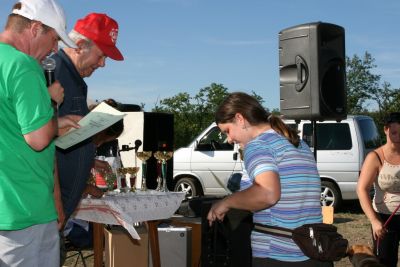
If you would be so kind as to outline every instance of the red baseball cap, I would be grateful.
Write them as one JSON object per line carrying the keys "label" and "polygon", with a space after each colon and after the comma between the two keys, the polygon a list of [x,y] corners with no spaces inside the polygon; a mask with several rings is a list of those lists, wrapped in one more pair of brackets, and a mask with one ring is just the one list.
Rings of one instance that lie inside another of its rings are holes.
{"label": "red baseball cap", "polygon": [[121,53],[116,46],[116,44],[118,33],[118,23],[114,20],[105,14],[96,13],[92,13],[81,19],[79,19],[74,26],[74,30],[78,32],[94,42],[102,51],[106,56],[119,61],[125,59]]}

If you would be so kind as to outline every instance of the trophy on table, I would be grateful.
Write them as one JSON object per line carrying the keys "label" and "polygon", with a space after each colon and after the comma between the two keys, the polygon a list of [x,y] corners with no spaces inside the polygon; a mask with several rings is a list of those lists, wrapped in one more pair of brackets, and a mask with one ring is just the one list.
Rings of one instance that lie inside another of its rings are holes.
{"label": "trophy on table", "polygon": [[126,180],[127,168],[124,168],[122,167],[117,169],[117,173],[120,180],[120,184],[121,188],[122,191],[126,189],[127,185]]}
{"label": "trophy on table", "polygon": [[125,168],[128,174],[130,174],[130,191],[135,192],[136,190],[136,185],[135,187],[136,179],[136,175],[139,170],[139,167],[127,167]]}
{"label": "trophy on table", "polygon": [[167,183],[166,178],[167,180],[167,163],[166,165],[167,160],[171,159],[173,155],[173,152],[171,151],[157,151],[154,156],[158,159],[161,160],[161,165],[162,183],[162,188],[160,191],[164,192],[168,192]]}
{"label": "trophy on table", "polygon": [[157,174],[157,186],[156,191],[161,191],[162,187],[162,177],[161,173],[162,157],[162,152],[160,151],[156,151],[153,155],[157,160],[156,164]]}
{"label": "trophy on table", "polygon": [[142,191],[146,191],[147,189],[146,181],[147,163],[146,161],[152,156],[152,152],[150,151],[143,151],[141,152],[136,152],[136,156],[142,161],[142,178],[141,189]]}

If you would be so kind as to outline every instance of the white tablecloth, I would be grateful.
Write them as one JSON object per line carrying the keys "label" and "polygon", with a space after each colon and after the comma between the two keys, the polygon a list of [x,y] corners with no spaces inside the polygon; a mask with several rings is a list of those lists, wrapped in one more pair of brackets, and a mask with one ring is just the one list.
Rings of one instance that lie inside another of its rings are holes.
{"label": "white tablecloth", "polygon": [[171,217],[179,207],[182,201],[185,197],[185,193],[177,192],[162,192],[151,190],[143,192],[139,191],[134,193],[130,192],[126,193],[118,193],[112,192],[99,199],[91,198],[86,198],[82,200],[73,217],[80,219],[104,224],[121,225],[127,229],[134,239],[140,239],[133,225],[134,223],[151,220],[166,219]]}

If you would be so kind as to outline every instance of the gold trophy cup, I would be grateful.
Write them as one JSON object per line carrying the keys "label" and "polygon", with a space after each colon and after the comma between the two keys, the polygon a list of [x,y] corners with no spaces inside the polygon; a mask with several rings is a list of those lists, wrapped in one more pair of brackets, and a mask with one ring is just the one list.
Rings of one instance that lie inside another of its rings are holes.
{"label": "gold trophy cup", "polygon": [[141,152],[136,152],[136,156],[142,161],[142,178],[141,189],[142,191],[146,191],[147,190],[146,181],[147,163],[146,161],[152,156],[152,152],[150,151],[143,151]]}
{"label": "gold trophy cup", "polygon": [[130,191],[135,192],[136,190],[136,185],[135,187],[136,179],[136,175],[140,168],[138,167],[126,167],[126,170],[129,175],[130,173],[130,187],[131,185]]}
{"label": "gold trophy cup", "polygon": [[156,166],[157,170],[157,186],[156,191],[161,191],[162,187],[162,176],[161,172],[162,160],[162,152],[160,151],[156,151],[153,155],[157,160]]}
{"label": "gold trophy cup", "polygon": [[166,161],[172,158],[173,154],[173,152],[171,151],[156,151],[155,154],[156,159],[162,160],[161,161],[161,165],[162,183],[162,187],[161,191],[164,192],[168,192],[167,183],[166,178],[167,180],[167,166]]}

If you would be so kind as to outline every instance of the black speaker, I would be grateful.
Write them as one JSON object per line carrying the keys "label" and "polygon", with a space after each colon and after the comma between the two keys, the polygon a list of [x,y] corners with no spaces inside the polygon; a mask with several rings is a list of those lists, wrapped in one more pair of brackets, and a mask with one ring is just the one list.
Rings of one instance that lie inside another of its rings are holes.
{"label": "black speaker", "polygon": [[[153,152],[160,151],[174,151],[174,119],[173,114],[166,113],[146,112],[126,112],[127,115],[124,118],[124,131],[118,139],[121,157],[124,167],[138,166],[140,169],[137,175],[141,177],[142,173],[141,167],[135,155],[135,151],[149,151]],[[157,186],[157,177],[159,169],[157,165],[157,160],[152,156],[147,161],[146,182],[148,189],[155,189]],[[167,160],[167,185],[169,190],[173,190],[173,159]]]}
{"label": "black speaker", "polygon": [[343,27],[332,24],[320,22],[304,24],[288,28],[279,32],[279,57],[280,79],[280,109],[285,118],[300,120],[304,119],[313,120],[340,120],[346,118],[347,114],[346,103],[346,93],[345,44],[345,32]]}

